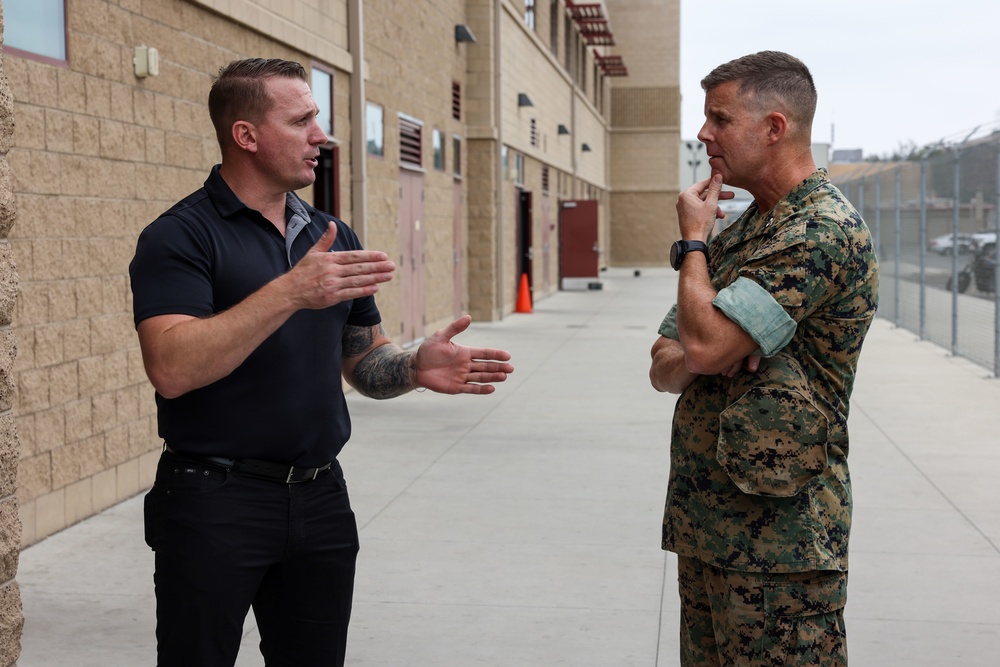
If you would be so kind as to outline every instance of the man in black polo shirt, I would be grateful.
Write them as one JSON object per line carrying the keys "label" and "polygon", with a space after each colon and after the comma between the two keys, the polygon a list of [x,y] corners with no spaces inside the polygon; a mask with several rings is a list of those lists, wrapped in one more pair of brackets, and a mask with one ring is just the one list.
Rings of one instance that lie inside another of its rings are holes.
{"label": "man in black polo shirt", "polygon": [[421,386],[442,393],[488,394],[513,371],[507,351],[456,346],[451,339],[469,326],[472,318],[462,317],[412,351],[402,351],[387,339],[373,296],[396,268],[384,252],[363,250],[351,228],[304,203],[293,191],[312,184],[320,146],[327,143],[303,67],[289,61],[253,59],[234,62],[222,69],[209,94],[209,109],[222,151],[222,164],[213,168],[203,188],[173,206],[141,233],[130,269],[136,324],[146,372],[155,388],[159,430],[166,444],[145,508],[146,541],[155,552],[158,666],[233,666],[246,613],[253,607],[267,664],[301,667],[343,665],[358,543],[357,530],[337,456],[350,435],[350,422],[340,377],[365,395],[389,399]]}

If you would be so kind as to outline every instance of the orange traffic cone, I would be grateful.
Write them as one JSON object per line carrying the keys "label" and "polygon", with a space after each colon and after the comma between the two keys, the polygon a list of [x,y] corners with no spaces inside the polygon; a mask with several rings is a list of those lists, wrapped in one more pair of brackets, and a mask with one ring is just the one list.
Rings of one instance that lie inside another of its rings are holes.
{"label": "orange traffic cone", "polygon": [[516,313],[532,313],[532,307],[527,274],[523,273],[521,277],[517,302],[516,305]]}

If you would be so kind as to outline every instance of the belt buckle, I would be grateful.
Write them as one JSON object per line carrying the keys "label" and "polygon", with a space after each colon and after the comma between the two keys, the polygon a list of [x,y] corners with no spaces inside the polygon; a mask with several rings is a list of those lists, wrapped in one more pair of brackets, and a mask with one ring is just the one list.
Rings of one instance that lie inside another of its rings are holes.
{"label": "belt buckle", "polygon": [[[304,478],[303,480],[292,480],[294,474],[295,466],[289,466],[289,471],[285,481],[286,484],[296,483],[299,481],[314,481],[318,477],[318,473],[327,468],[312,468],[313,472],[311,477]],[[308,470],[307,468],[302,470]]]}

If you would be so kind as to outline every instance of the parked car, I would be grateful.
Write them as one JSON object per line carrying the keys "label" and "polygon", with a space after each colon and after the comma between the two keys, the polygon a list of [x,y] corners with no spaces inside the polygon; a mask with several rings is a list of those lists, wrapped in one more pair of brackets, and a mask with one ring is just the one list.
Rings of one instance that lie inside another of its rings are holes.
{"label": "parked car", "polygon": [[[952,253],[954,244],[955,234],[946,234],[932,238],[928,242],[928,250],[934,252],[944,255]],[[958,252],[962,254],[976,250],[978,246],[975,235],[966,233],[958,233]]]}
{"label": "parked car", "polygon": [[980,250],[987,244],[995,244],[997,240],[997,233],[994,231],[987,231],[983,232],[975,232],[970,235],[975,243],[975,250]]}

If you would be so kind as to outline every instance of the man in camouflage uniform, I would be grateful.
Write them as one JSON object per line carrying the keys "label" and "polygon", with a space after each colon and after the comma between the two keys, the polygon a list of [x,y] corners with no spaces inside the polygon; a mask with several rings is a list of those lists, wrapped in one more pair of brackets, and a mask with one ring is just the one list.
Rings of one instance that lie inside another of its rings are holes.
{"label": "man in camouflage uniform", "polygon": [[[681,662],[682,666],[847,665],[844,619],[852,499],[848,469],[848,407],[860,349],[877,307],[877,264],[868,229],[855,209],[815,166],[811,153],[811,126],[816,104],[816,90],[806,65],[785,53],[761,52],[719,66],[704,79],[706,121],[698,136],[706,145],[713,176],[680,194],[677,205],[681,238],[670,254],[679,275],[677,305],[665,316],[652,350],[651,381],[656,390],[678,393],[671,438],[671,465],[661,547],[677,553],[681,604]],[[756,200],[738,220],[707,243],[718,217],[722,183],[748,189]]]}

